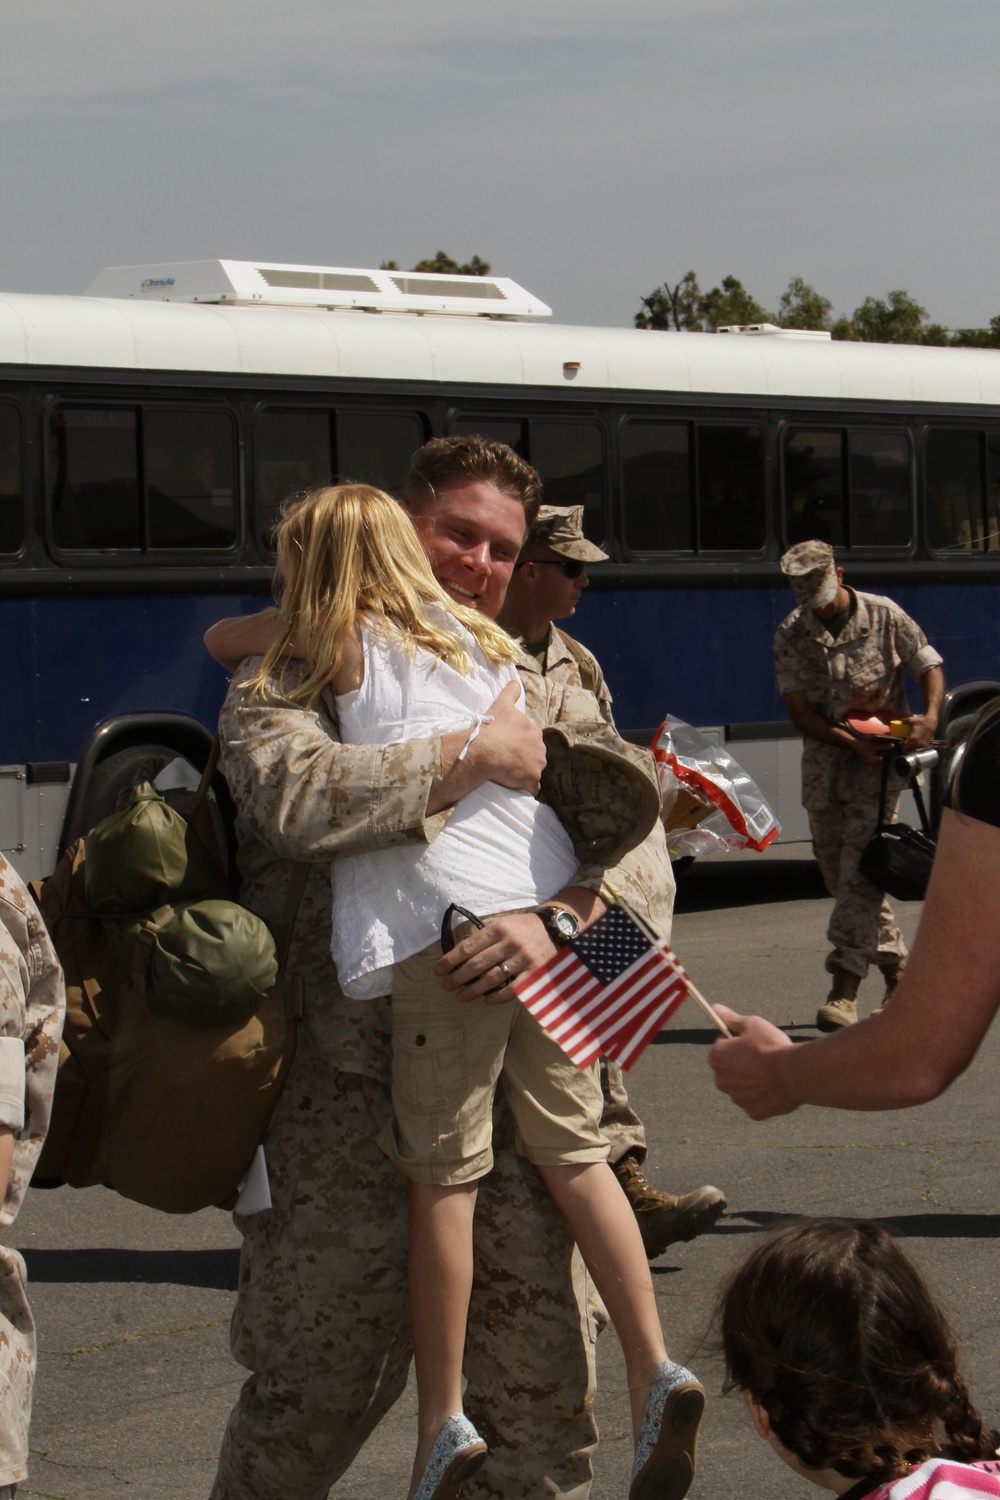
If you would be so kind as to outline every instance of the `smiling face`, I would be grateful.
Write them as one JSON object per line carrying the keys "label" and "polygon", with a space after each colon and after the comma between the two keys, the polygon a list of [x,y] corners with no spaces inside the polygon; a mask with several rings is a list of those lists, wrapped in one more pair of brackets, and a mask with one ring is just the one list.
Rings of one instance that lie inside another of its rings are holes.
{"label": "smiling face", "polygon": [[500,491],[490,481],[460,481],[439,489],[433,497],[407,506],[437,581],[456,602],[478,610],[492,620],[499,613],[525,532],[525,512],[521,501]]}

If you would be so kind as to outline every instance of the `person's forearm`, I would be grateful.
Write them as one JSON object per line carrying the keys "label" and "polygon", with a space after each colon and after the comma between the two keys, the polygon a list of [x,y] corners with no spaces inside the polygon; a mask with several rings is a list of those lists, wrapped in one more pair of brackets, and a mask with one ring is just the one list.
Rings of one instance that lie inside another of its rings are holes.
{"label": "person's forearm", "polygon": [[[440,739],[440,754],[441,774],[433,782],[427,800],[426,811],[429,816],[453,807],[463,797],[490,779],[490,768],[476,748],[477,739],[470,741],[475,726],[444,734]],[[460,759],[464,749],[467,754]]]}
{"label": "person's forearm", "polygon": [[944,674],[940,667],[932,667],[919,679],[924,706],[922,714],[907,714],[904,721],[909,725],[909,747],[913,749],[922,749],[930,744],[937,729],[945,688]]}
{"label": "person's forearm", "polygon": [[276,634],[279,618],[278,610],[272,607],[249,616],[229,617],[216,622],[206,630],[203,638],[204,644],[210,655],[230,672],[235,672],[241,662],[248,657],[266,654]]}
{"label": "person's forearm", "polygon": [[556,893],[545,903],[567,908],[575,914],[582,930],[590,925],[608,910],[607,904],[598,893],[584,886],[571,884]]}
{"label": "person's forearm", "polygon": [[944,697],[946,684],[943,670],[939,665],[928,670],[924,675],[920,683],[924,706],[924,717],[929,720],[933,720],[933,727],[937,726]]}
{"label": "person's forearm", "polygon": [[853,750],[856,746],[856,740],[846,729],[829,723],[818,713],[803,703],[789,701],[790,695],[786,695],[785,701],[789,716],[794,724],[804,736],[825,743]]}
{"label": "person's forearm", "polygon": [[933,1099],[964,1071],[972,1060],[1000,1004],[1000,928],[983,914],[983,892],[993,892],[1000,882],[1000,829],[944,810],[937,855],[920,925],[901,983],[884,1012],[828,1038],[772,1053],[768,1061],[777,1093],[791,1105],[810,1104],[860,1110],[903,1108]]}

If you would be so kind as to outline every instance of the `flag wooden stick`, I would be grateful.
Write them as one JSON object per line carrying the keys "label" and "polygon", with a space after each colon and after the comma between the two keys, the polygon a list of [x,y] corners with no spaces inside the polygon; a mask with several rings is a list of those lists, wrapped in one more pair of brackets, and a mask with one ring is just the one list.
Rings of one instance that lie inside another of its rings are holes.
{"label": "flag wooden stick", "polygon": [[622,897],[612,884],[605,878],[603,885],[616,902],[625,908],[650,942],[656,947],[675,970],[679,970],[690,995],[708,1016],[724,1037],[731,1038],[731,1034],[724,1022],[712,1005],[701,993],[693,983],[685,970],[681,968],[665,941]]}
{"label": "flag wooden stick", "polygon": [[702,1008],[722,1034],[726,1037],[732,1036],[721,1017],[711,1004],[701,993],[691,981],[685,970],[684,977],[690,995]]}

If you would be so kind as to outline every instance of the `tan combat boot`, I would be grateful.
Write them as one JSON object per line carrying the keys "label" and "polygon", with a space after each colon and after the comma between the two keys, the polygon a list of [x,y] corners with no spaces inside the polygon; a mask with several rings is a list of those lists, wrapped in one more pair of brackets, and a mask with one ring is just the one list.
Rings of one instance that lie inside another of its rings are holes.
{"label": "tan combat boot", "polygon": [[899,958],[886,965],[879,965],[885,984],[885,992],[874,1013],[877,1014],[882,1012],[888,1004],[899,984],[905,969],[906,962],[905,958]]}
{"label": "tan combat boot", "polygon": [[727,1202],[723,1194],[715,1187],[707,1185],[680,1196],[656,1189],[648,1181],[634,1155],[628,1154],[614,1164],[612,1169],[624,1191],[639,1226],[647,1258],[653,1259],[663,1253],[668,1246],[677,1241],[689,1241],[711,1228],[726,1210]]}
{"label": "tan combat boot", "polygon": [[855,1023],[857,1019],[857,993],[860,983],[860,976],[842,969],[834,969],[832,985],[826,1001],[818,1010],[816,1018],[816,1025],[821,1031],[832,1032]]}

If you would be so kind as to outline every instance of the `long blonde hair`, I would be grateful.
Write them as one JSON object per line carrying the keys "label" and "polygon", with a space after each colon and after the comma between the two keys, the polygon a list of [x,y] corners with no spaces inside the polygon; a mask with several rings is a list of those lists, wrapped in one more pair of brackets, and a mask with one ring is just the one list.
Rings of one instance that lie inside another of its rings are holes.
{"label": "long blonde hair", "polygon": [[[486,658],[494,662],[517,660],[520,649],[504,631],[487,617],[452,600],[434,578],[414,526],[400,504],[378,489],[361,483],[318,487],[288,506],[276,530],[276,544],[279,629],[259,668],[248,683],[253,695],[260,695],[270,671],[280,668],[283,692],[293,702],[311,706],[342,664],[345,642],[360,612],[380,617],[392,627],[407,651],[422,647],[465,674],[471,666],[459,629],[426,609],[427,604],[438,604],[473,636]],[[281,665],[290,653],[306,661],[306,672],[296,681],[286,683]]]}

